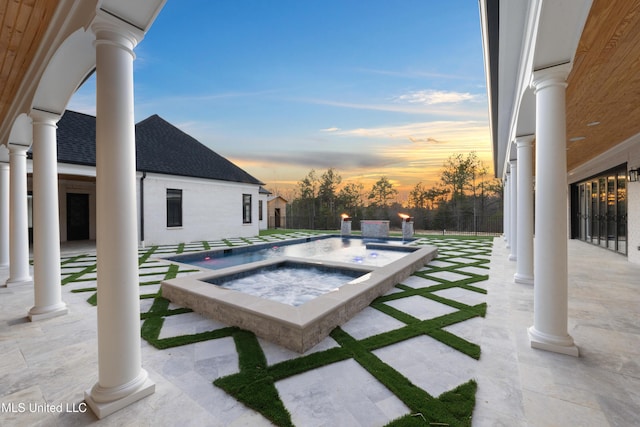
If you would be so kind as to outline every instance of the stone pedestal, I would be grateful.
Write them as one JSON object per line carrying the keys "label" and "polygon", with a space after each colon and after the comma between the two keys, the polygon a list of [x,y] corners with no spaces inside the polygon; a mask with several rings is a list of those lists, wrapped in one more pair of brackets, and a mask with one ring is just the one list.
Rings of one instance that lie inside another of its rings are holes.
{"label": "stone pedestal", "polygon": [[402,233],[403,239],[410,239],[413,237],[414,233],[414,221],[410,220],[403,220],[402,223]]}
{"label": "stone pedestal", "polygon": [[352,222],[350,218],[342,218],[341,221],[341,236],[350,236],[352,231]]}

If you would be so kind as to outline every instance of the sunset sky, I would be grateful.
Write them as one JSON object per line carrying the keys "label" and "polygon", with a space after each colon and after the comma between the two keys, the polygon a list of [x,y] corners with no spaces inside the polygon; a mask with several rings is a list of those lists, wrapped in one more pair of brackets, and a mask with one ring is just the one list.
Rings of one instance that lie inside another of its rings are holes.
{"label": "sunset sky", "polygon": [[[367,190],[382,176],[387,176],[403,196],[421,180],[428,188],[436,183],[445,160],[452,154],[475,151],[488,168],[492,167],[478,3],[470,0],[366,0],[169,0],[143,41],[136,47],[135,76],[136,122],[156,113],[266,183],[267,188],[287,194],[312,168],[320,173],[333,166],[346,182],[362,182]],[[95,114],[95,81],[92,77],[73,97],[68,109]]]}

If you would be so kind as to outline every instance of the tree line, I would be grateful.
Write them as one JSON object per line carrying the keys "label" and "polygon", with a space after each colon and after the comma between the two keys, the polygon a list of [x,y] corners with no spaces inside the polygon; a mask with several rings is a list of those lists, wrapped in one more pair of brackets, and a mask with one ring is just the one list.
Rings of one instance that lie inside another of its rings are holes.
{"label": "tree line", "polygon": [[401,227],[399,213],[406,213],[413,217],[415,229],[433,230],[482,231],[501,232],[502,218],[503,189],[501,181],[488,176],[488,168],[478,158],[474,151],[466,155],[458,154],[451,155],[443,165],[439,181],[429,188],[420,181],[410,190],[407,205],[397,202],[398,191],[386,176],[382,176],[368,189],[360,182],[350,182],[342,186],[342,177],[334,167],[320,173],[313,169],[297,183],[294,197],[288,206],[287,219],[291,228],[335,229],[339,227],[340,215],[345,213],[353,218],[355,230],[359,225],[359,219],[389,219],[391,227]]}

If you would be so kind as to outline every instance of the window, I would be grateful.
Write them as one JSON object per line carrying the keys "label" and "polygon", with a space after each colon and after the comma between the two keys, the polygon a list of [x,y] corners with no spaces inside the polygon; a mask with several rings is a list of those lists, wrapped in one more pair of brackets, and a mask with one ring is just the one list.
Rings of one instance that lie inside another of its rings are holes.
{"label": "window", "polygon": [[251,195],[249,194],[243,194],[243,223],[247,224],[252,222],[251,217],[251,212],[252,208],[251,203]]}
{"label": "window", "polygon": [[259,200],[259,221],[262,221],[263,219],[263,201],[261,200]]}
{"label": "window", "polygon": [[167,189],[167,227],[182,227],[182,190],[178,189]]}

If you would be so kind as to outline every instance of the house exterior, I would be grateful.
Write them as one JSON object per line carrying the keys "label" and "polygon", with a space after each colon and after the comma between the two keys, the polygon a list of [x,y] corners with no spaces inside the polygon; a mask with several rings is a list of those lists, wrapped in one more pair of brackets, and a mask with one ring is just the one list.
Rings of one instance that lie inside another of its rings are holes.
{"label": "house exterior", "polygon": [[287,228],[287,211],[286,207],[288,202],[287,200],[280,196],[273,196],[268,199],[268,214],[269,228]]}
{"label": "house exterior", "polygon": [[[213,240],[228,237],[250,237],[259,234],[260,214],[260,191],[262,182],[158,116],[154,115],[136,124],[136,189],[138,212],[138,242],[143,245],[174,244],[198,240]],[[96,239],[95,133],[96,129],[95,117],[67,110],[58,123],[57,142],[59,180],[60,230],[61,241],[91,239]]]}
{"label": "house exterior", "polygon": [[258,202],[258,221],[260,230],[264,230],[269,228],[268,219],[268,212],[267,208],[268,204],[268,198],[272,193],[264,188],[265,187],[260,187],[259,191]]}
{"label": "house exterior", "polygon": [[640,55],[640,17],[637,13],[640,0],[583,0],[561,1],[537,0],[479,0],[489,104],[489,114],[496,176],[504,181],[505,189],[505,241],[510,250],[509,260],[516,263],[515,283],[534,285],[534,324],[529,330],[530,346],[577,356],[578,350],[567,330],[568,239],[577,239],[620,254],[633,263],[640,264],[640,183],[636,182],[640,163],[640,81],[637,77],[637,59]]}

